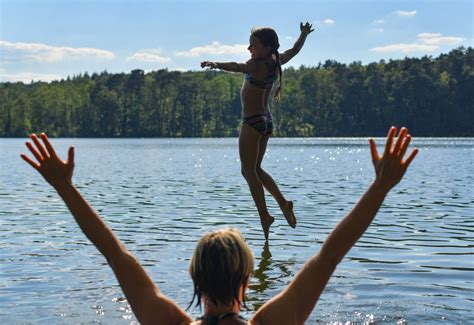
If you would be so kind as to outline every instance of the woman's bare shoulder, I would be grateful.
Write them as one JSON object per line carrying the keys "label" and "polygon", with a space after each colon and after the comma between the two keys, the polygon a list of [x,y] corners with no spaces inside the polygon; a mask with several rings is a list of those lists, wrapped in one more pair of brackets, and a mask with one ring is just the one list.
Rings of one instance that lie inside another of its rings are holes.
{"label": "woman's bare shoulder", "polygon": [[262,322],[259,320],[257,315],[253,315],[251,319],[246,323],[249,325],[262,325]]}

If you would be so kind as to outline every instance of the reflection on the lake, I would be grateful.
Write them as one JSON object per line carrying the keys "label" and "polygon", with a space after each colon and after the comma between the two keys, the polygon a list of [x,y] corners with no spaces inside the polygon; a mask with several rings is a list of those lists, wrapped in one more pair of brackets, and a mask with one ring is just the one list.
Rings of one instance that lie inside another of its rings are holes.
{"label": "reflection on the lake", "polygon": [[[279,183],[281,190],[294,201],[298,222],[297,229],[290,229],[274,200],[268,199],[268,210],[276,216],[269,243],[264,244],[259,218],[246,183],[240,173],[237,139],[53,139],[58,152],[64,153],[71,144],[75,144],[77,164],[74,181],[80,190],[137,258],[141,261],[162,292],[185,309],[192,297],[192,282],[187,271],[197,240],[208,231],[226,227],[239,228],[255,255],[255,267],[248,292],[248,305],[253,311],[243,311],[246,317],[284,289],[303,265],[318,249],[331,230],[360,196],[374,176],[366,139],[272,139],[263,164]],[[322,295],[308,323],[363,323],[394,324],[402,318],[409,323],[474,323],[473,292],[474,202],[472,194],[474,139],[413,139],[420,152],[406,177],[386,200],[374,222],[363,237],[342,261]],[[105,260],[82,234],[62,201],[18,156],[24,148],[24,139],[0,139],[0,284],[0,324],[7,324],[75,324],[94,323],[127,324],[134,321],[117,281]],[[191,310],[196,317],[200,310]]]}
{"label": "reflection on the lake", "polygon": [[252,275],[251,282],[249,286],[248,301],[252,303],[253,310],[257,310],[267,301],[261,297],[266,293],[268,289],[272,289],[280,287],[282,279],[284,284],[288,284],[291,279],[292,273],[290,270],[295,264],[295,260],[280,261],[272,259],[269,242],[265,241],[262,250],[260,259],[257,259],[258,263]]}
{"label": "reflection on the lake", "polygon": [[254,291],[254,295],[260,293],[266,290],[270,284],[268,272],[271,266],[272,262],[271,257],[272,259],[271,251],[270,253],[269,244],[266,240],[261,254],[261,258],[256,269],[253,274],[254,278],[259,280],[255,283],[250,284],[249,288]]}

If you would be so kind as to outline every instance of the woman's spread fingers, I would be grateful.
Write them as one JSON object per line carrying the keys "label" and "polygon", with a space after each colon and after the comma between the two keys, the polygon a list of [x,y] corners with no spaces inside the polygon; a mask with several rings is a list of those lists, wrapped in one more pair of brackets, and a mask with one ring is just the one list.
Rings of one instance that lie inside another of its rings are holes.
{"label": "woman's spread fingers", "polygon": [[24,160],[34,168],[37,170],[38,170],[40,166],[39,164],[35,162],[27,156],[24,154],[22,154],[20,155],[23,160]]}
{"label": "woman's spread fingers", "polygon": [[373,162],[377,161],[379,158],[378,152],[376,146],[374,139],[370,138],[369,140],[370,146],[371,155],[372,159]]}
{"label": "woman's spread fingers", "polygon": [[411,140],[411,136],[410,135],[406,135],[406,136],[399,152],[399,156],[402,160],[407,150]]}
{"label": "woman's spread fingers", "polygon": [[68,159],[67,164],[70,165],[74,165],[74,148],[72,145],[69,149],[68,154]]}
{"label": "woman's spread fingers", "polygon": [[27,147],[30,151],[35,157],[38,161],[38,162],[42,163],[44,160],[44,158],[42,156],[30,142],[27,142],[25,143]]}
{"label": "woman's spread fingers", "polygon": [[391,149],[393,141],[394,136],[396,132],[396,128],[392,126],[389,131],[387,137],[384,153],[384,156],[388,156],[391,152]]}
{"label": "woman's spread fingers", "polygon": [[38,139],[36,135],[37,134],[33,134],[29,136],[32,139],[36,146],[39,151],[44,159],[48,158],[49,156],[45,149]]}
{"label": "woman's spread fingers", "polygon": [[397,140],[393,149],[393,152],[396,156],[399,152],[403,142],[405,139],[407,133],[407,129],[403,127],[402,127],[399,132]]}
{"label": "woman's spread fingers", "polygon": [[413,150],[409,156],[406,160],[404,164],[406,169],[407,167],[408,169],[408,167],[417,154],[418,153],[418,149],[417,148],[413,149]]}
{"label": "woman's spread fingers", "polygon": [[56,153],[47,136],[45,133],[41,133],[40,136],[48,152],[51,157],[57,157]]}

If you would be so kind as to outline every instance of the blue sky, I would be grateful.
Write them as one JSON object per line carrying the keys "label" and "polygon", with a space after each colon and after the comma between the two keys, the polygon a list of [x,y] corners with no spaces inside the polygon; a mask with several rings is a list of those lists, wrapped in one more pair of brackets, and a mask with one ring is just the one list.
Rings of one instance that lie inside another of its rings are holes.
{"label": "blue sky", "polygon": [[0,81],[54,80],[86,72],[128,72],[133,69],[154,70],[165,68],[172,70],[200,70],[199,63],[204,60],[244,62],[250,57],[246,49],[251,28],[259,26],[272,26],[280,37],[281,51],[291,47],[299,33],[299,21],[309,21],[317,28],[308,38],[302,52],[287,65],[297,67],[301,65],[314,66],[329,59],[347,63],[355,61],[369,62],[427,55],[437,56],[459,46],[473,46],[473,0],[426,1],[360,0],[305,1],[301,0],[245,1],[179,1],[69,0],[0,0]]}

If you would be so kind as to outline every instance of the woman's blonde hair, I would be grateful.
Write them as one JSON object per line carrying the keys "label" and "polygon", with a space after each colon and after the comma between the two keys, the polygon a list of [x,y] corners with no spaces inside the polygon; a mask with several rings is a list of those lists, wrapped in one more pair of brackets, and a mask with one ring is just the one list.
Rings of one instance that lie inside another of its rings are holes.
{"label": "woman's blonde hair", "polygon": [[239,231],[235,229],[230,228],[211,232],[203,236],[198,242],[191,261],[189,270],[194,286],[194,293],[193,298],[189,306],[191,307],[196,297],[197,299],[196,306],[200,306],[202,297],[209,299],[215,304],[231,305],[235,302],[244,303],[239,295],[241,286],[247,282],[254,266],[254,260],[252,252]]}

